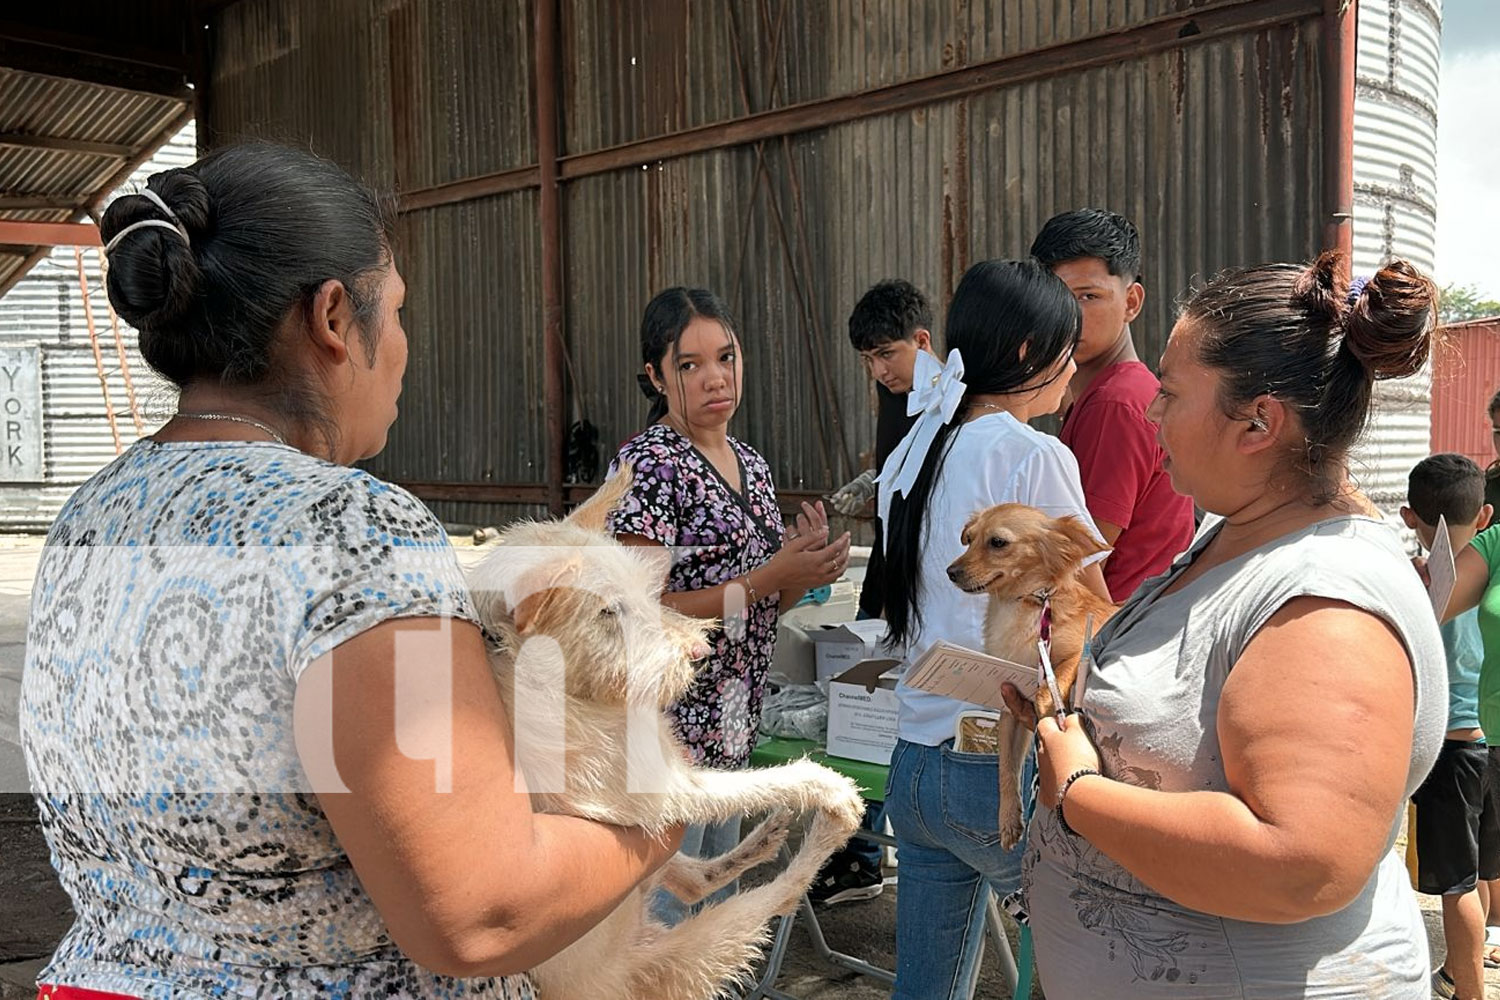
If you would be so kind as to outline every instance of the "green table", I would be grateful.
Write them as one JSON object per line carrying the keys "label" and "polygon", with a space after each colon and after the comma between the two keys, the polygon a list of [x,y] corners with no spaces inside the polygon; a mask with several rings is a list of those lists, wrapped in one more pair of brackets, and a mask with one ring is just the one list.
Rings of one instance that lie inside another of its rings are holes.
{"label": "green table", "polygon": [[815,741],[777,737],[764,738],[753,751],[750,760],[751,766],[762,767],[784,764],[805,756],[850,778],[859,786],[861,794],[867,800],[883,802],[889,768],[885,765],[863,762],[830,755]]}

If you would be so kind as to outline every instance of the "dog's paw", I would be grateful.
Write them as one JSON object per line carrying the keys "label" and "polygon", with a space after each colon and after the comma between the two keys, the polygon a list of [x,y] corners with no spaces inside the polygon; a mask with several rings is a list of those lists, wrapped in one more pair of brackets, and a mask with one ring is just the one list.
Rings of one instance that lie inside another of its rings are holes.
{"label": "dog's paw", "polygon": [[1014,848],[1020,841],[1024,834],[1025,828],[1021,817],[1018,813],[1014,815],[1002,817],[1000,825],[1000,844],[1003,849],[1008,851]]}
{"label": "dog's paw", "polygon": [[743,839],[740,849],[744,851],[747,866],[751,867],[774,859],[791,832],[793,815],[789,810],[779,809],[771,813]]}
{"label": "dog's paw", "polygon": [[822,768],[827,778],[819,798],[818,808],[851,834],[863,821],[866,805],[857,785],[850,779],[827,768]]}

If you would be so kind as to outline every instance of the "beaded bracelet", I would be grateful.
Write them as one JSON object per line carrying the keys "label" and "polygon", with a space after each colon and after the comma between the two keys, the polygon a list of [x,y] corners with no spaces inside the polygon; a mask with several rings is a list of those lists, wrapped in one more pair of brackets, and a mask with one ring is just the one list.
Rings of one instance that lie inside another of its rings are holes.
{"label": "beaded bracelet", "polygon": [[1067,822],[1064,811],[1064,802],[1067,795],[1074,782],[1083,776],[1090,775],[1101,776],[1097,769],[1085,767],[1077,770],[1070,775],[1060,787],[1056,804],[1056,810],[1060,825],[1069,835],[1077,836],[1076,832]]}

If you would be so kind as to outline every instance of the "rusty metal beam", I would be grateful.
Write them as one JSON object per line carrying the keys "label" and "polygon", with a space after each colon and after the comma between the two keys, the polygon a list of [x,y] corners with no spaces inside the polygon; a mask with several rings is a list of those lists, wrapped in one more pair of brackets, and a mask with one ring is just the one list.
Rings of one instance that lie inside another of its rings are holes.
{"label": "rusty metal beam", "polygon": [[115,62],[128,63],[153,69],[171,70],[186,75],[188,66],[184,53],[121,43],[116,39],[58,31],[10,20],[0,20],[0,40],[23,43],[97,58],[102,57]]}
{"label": "rusty metal beam", "polygon": [[[73,213],[73,221],[77,221],[88,215],[95,215],[109,196],[130,178],[134,171],[153,156],[158,148],[193,120],[193,108],[189,105],[147,143],[137,155],[128,160],[106,181],[101,194]],[[0,297],[9,291],[38,262],[50,252],[50,247],[40,247],[29,255],[21,266],[6,279],[0,282]]]}
{"label": "rusty metal beam", "polygon": [[81,208],[80,199],[73,196],[30,194],[13,194],[11,195],[0,195],[0,211],[68,210],[77,210]]}
{"label": "rusty metal beam", "polygon": [[536,129],[539,169],[540,276],[542,297],[544,392],[547,454],[544,468],[548,490],[547,505],[554,515],[562,514],[566,450],[566,408],[564,382],[562,232],[558,162],[559,151],[558,76],[558,0],[535,0],[535,51]]}
{"label": "rusty metal beam", "polygon": [[72,246],[77,247],[101,245],[98,227],[91,223],[67,222],[33,222],[0,220],[0,243],[15,246]]}
{"label": "rusty metal beam", "polygon": [[868,91],[806,103],[564,158],[561,173],[565,180],[783,135],[819,129],[877,115],[902,111],[1022,82],[1028,82],[1203,42],[1219,37],[1319,16],[1325,11],[1322,0],[1234,0],[1151,19],[1134,25]]}
{"label": "rusty metal beam", "polygon": [[44,74],[130,91],[136,91],[187,100],[193,95],[187,84],[187,53],[121,44],[115,39],[51,30],[12,20],[0,20],[0,65],[19,71]]}
{"label": "rusty metal beam", "polygon": [[124,144],[96,142],[62,137],[34,135],[21,133],[0,131],[0,146],[61,151],[120,159],[127,158],[135,152],[134,147]]}
{"label": "rusty metal beam", "polygon": [[[558,176],[564,181],[814,130],[948,100],[1193,45],[1223,37],[1325,16],[1329,5],[1340,6],[1342,0],[1221,0],[1117,29],[875,89],[798,104],[600,150],[561,157]],[[531,176],[536,167],[528,166],[407,193],[402,207],[428,208],[535,186],[542,181]]]}
{"label": "rusty metal beam", "polygon": [[539,166],[532,165],[416,190],[399,195],[399,207],[402,212],[411,212],[536,187],[541,183]]}
{"label": "rusty metal beam", "polygon": [[1322,240],[1323,249],[1339,249],[1345,255],[1346,267],[1352,267],[1354,191],[1353,139],[1354,135],[1358,0],[1324,0],[1322,32],[1322,154],[1323,198],[1325,217]]}

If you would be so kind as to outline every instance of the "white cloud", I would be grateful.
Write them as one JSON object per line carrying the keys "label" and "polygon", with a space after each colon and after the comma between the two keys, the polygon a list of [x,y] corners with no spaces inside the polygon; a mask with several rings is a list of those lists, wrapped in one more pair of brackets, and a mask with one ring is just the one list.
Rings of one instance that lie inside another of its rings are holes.
{"label": "white cloud", "polygon": [[1484,52],[1466,51],[1445,55],[1441,66],[1438,144],[1437,277],[1441,284],[1455,283],[1475,286],[1488,297],[1500,299],[1500,117],[1496,113],[1496,87],[1500,77],[1500,51],[1492,49]]}

